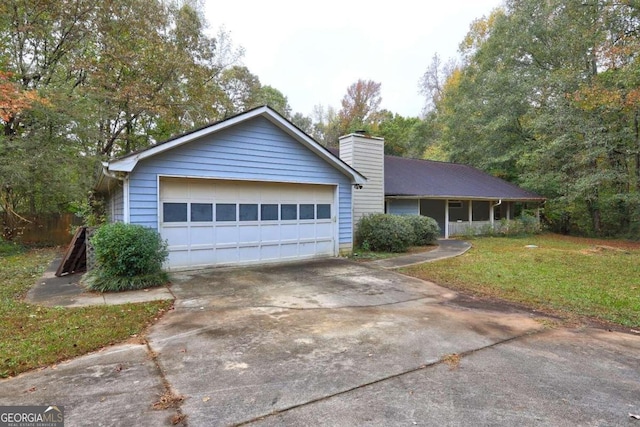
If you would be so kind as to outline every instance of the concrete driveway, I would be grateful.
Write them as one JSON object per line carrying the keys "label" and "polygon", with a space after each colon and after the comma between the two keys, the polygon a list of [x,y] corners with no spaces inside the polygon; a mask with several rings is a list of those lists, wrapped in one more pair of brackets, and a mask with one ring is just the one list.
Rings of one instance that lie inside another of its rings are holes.
{"label": "concrete driveway", "polygon": [[[546,425],[550,426],[601,425],[640,425],[630,414],[640,414],[640,336],[595,329],[558,327],[553,320],[507,307],[484,305],[435,285],[378,268],[337,259],[264,267],[193,272],[174,275],[175,308],[150,329],[146,343],[128,343],[50,368],[0,382],[0,404],[29,403],[64,405],[69,425],[169,425],[172,419],[193,426],[236,425],[461,425]],[[173,404],[172,395],[185,397]]]}

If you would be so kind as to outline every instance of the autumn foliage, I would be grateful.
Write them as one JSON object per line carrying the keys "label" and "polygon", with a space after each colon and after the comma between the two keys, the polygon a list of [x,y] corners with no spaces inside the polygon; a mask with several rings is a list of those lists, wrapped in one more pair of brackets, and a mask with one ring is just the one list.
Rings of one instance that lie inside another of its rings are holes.
{"label": "autumn foliage", "polygon": [[12,73],[8,72],[0,71],[0,118],[5,124],[13,120],[15,116],[25,109],[29,108],[34,102],[44,102],[43,98],[39,97],[35,90],[22,90],[20,86],[11,80]]}

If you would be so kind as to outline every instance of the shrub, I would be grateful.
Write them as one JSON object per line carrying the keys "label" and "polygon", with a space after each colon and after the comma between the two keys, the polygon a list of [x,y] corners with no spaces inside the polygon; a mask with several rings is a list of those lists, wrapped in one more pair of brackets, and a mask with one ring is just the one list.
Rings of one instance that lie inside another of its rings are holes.
{"label": "shrub", "polygon": [[432,244],[436,241],[440,233],[440,229],[435,219],[429,217],[418,215],[411,215],[405,217],[413,229],[414,239],[412,245],[421,246]]}
{"label": "shrub", "polygon": [[86,275],[85,282],[91,289],[103,292],[140,289],[165,284],[169,278],[162,269],[162,265],[168,254],[166,243],[155,230],[138,225],[118,223],[104,225],[98,229],[91,238],[91,243],[94,248],[96,267]]}
{"label": "shrub", "polygon": [[534,216],[524,214],[514,220],[501,219],[493,231],[492,235],[513,236],[539,234],[542,230],[537,218]]}
{"label": "shrub", "polygon": [[413,228],[407,218],[402,216],[386,214],[373,214],[363,217],[358,223],[356,234],[356,240],[361,247],[366,248],[372,251],[399,252],[405,252],[411,246],[415,239]]}
{"label": "shrub", "polygon": [[25,251],[25,248],[21,245],[15,242],[7,241],[0,237],[0,257],[6,257],[16,255],[21,253]]}

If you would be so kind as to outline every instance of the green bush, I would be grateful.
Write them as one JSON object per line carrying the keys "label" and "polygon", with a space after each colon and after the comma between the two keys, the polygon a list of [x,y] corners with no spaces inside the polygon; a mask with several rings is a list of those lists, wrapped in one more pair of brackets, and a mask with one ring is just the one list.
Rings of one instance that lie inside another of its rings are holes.
{"label": "green bush", "polygon": [[[535,216],[523,214],[521,216],[513,220],[501,219],[492,231],[490,235],[514,236],[538,234],[542,231],[540,224]],[[484,233],[482,235],[488,235],[490,234]]]}
{"label": "green bush", "polygon": [[436,241],[440,233],[440,229],[435,219],[426,216],[416,215],[411,215],[405,217],[412,227],[413,228],[414,240],[412,245],[421,246],[432,244]]}
{"label": "green bush", "polygon": [[7,241],[1,238],[0,239],[0,257],[6,257],[16,255],[21,253],[25,251],[25,248],[21,245],[15,242]]}
{"label": "green bush", "polygon": [[101,226],[90,239],[94,248],[96,264],[95,268],[86,275],[85,282],[91,289],[103,292],[140,289],[165,284],[169,277],[162,269],[162,265],[168,254],[166,243],[155,230],[138,225],[114,223]]}
{"label": "green bush", "polygon": [[412,245],[415,240],[413,228],[410,222],[404,216],[385,214],[374,214],[363,217],[358,223],[356,234],[356,240],[361,247],[371,251],[388,252],[405,252]]}

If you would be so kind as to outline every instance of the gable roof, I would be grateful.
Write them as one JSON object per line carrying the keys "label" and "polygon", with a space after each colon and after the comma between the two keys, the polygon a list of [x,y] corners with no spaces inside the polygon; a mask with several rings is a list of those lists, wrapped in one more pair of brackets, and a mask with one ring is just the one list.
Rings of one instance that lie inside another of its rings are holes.
{"label": "gable roof", "polygon": [[266,106],[261,106],[195,130],[175,136],[167,140],[149,147],[103,163],[104,173],[131,172],[140,161],[188,143],[206,136],[211,135],[238,124],[257,117],[263,117],[289,135],[351,179],[354,184],[366,184],[366,177],[340,159],[270,107]]}
{"label": "gable roof", "polygon": [[452,199],[497,199],[519,201],[544,201],[544,197],[534,193],[468,165],[417,159],[412,159],[393,156],[385,156],[385,196],[392,197],[398,197],[423,196],[431,198]]}

